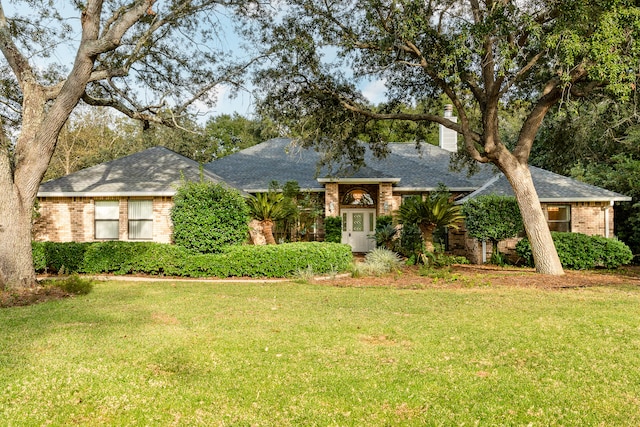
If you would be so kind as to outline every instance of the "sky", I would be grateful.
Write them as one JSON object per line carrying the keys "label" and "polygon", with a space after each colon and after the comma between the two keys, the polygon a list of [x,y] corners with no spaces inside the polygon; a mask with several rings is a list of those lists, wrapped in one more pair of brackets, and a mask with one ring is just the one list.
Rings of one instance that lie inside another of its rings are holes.
{"label": "sky", "polygon": [[[233,97],[231,88],[223,85],[216,88],[217,94],[217,101],[213,108],[209,108],[203,102],[197,102],[193,105],[204,120],[212,116],[235,113],[249,117],[255,112],[255,100],[249,92],[252,88],[247,86],[247,91],[238,91]],[[43,65],[48,62],[54,62],[68,68],[72,65],[75,47],[67,45],[61,45],[54,49],[50,58],[39,58],[32,61],[33,66]],[[361,84],[362,93],[370,102],[377,104],[384,100],[384,81],[374,81]],[[61,14],[67,17],[67,21],[73,28],[80,38],[79,18],[74,7],[66,1],[57,1],[53,4]],[[224,31],[220,41],[234,51],[243,52],[240,40],[234,32],[230,23],[223,23]],[[21,3],[3,1],[2,6],[7,17],[11,17],[18,13],[27,16],[34,13]],[[224,22],[224,15],[220,15],[220,19]]]}

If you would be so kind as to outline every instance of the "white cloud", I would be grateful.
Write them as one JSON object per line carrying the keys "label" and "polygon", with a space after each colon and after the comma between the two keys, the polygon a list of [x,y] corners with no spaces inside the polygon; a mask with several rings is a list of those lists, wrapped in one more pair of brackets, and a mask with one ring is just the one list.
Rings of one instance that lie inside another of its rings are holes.
{"label": "white cloud", "polygon": [[251,94],[245,91],[240,91],[234,95],[232,90],[229,86],[221,85],[211,89],[209,96],[216,99],[216,101],[212,108],[208,106],[202,101],[194,101],[193,107],[201,117],[205,120],[212,116],[218,116],[224,114],[232,115],[236,113],[249,118],[253,113],[255,106]]}
{"label": "white cloud", "polygon": [[386,83],[386,79],[381,79],[369,83],[363,87],[362,92],[363,96],[373,104],[378,104],[386,100],[386,89],[385,85]]}

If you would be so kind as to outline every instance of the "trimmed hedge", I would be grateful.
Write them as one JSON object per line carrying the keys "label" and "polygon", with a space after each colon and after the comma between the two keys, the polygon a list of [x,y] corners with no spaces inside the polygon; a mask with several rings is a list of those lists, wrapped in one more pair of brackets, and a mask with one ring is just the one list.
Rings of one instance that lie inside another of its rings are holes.
{"label": "trimmed hedge", "polygon": [[179,246],[202,253],[213,253],[222,252],[227,245],[241,245],[247,240],[248,224],[250,220],[249,209],[244,199],[238,191],[227,187],[223,185],[210,182],[185,182],[177,189],[170,215],[173,226],[173,241]]}
{"label": "trimmed hedge", "polygon": [[[175,245],[147,242],[127,242],[111,241],[90,243],[67,243],[33,242],[35,271],[60,271],[63,264],[65,273],[77,272],[91,274],[109,273],[118,274],[126,274],[139,273],[143,274],[191,277],[289,277],[300,270],[310,268],[316,273],[347,271],[353,261],[350,245],[321,242],[301,242],[278,245],[258,246],[228,246],[222,253],[210,254],[199,254]],[[53,255],[52,259],[48,259],[48,254]]]}
{"label": "trimmed hedge", "polygon": [[[633,257],[631,251],[627,245],[619,240],[597,236],[589,236],[580,233],[560,232],[551,232],[561,262],[564,268],[576,270],[591,269],[598,267],[604,267],[608,269],[615,269],[622,265],[630,263]],[[534,266],[532,251],[528,239],[524,239],[516,244],[516,251],[528,266]]]}

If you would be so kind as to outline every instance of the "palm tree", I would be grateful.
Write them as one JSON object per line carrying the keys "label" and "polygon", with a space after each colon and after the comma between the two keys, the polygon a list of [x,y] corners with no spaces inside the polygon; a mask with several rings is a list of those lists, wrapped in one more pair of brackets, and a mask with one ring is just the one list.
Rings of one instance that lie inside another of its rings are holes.
{"label": "palm tree", "polygon": [[263,232],[267,244],[276,244],[273,234],[273,226],[275,221],[282,219],[287,216],[286,204],[284,202],[284,195],[281,193],[270,192],[268,193],[259,193],[255,196],[251,196],[246,200],[249,207],[251,216],[260,222],[263,228]]}
{"label": "palm tree", "polygon": [[459,229],[459,222],[464,218],[461,212],[461,207],[453,204],[448,192],[439,192],[431,193],[427,198],[423,199],[419,196],[410,197],[404,200],[398,211],[398,221],[402,224],[412,223],[418,226],[427,252],[434,252],[433,234],[436,229],[444,226]]}

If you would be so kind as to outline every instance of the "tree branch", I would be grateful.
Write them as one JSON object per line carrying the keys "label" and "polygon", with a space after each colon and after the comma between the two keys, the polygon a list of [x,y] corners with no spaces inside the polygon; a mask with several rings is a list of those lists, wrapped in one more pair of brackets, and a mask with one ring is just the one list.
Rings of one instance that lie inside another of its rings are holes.
{"label": "tree branch", "polygon": [[13,41],[5,14],[1,2],[0,5],[0,48],[9,65],[14,73],[21,88],[24,92],[24,84],[38,85],[32,68],[27,59],[19,50]]}

